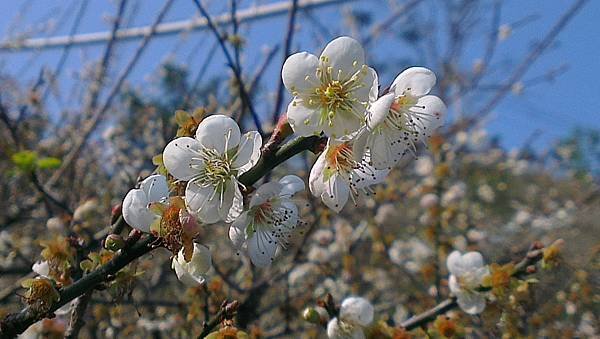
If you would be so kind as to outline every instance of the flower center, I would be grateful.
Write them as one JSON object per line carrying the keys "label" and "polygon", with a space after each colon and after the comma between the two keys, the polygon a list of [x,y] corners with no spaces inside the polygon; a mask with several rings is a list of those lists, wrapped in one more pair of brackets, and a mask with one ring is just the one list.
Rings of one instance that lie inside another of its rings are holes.
{"label": "flower center", "polygon": [[337,146],[329,148],[326,156],[329,166],[339,172],[339,171],[347,173],[353,170],[356,166],[356,161],[354,160],[353,153],[351,146],[347,143],[343,143]]}
{"label": "flower center", "polygon": [[232,167],[232,160],[226,154],[222,155],[213,149],[204,149],[202,153],[202,157],[204,161],[204,165],[199,174],[195,179],[196,183],[203,187],[212,186],[218,186],[223,184],[233,175],[235,175],[235,171]]}
{"label": "flower center", "polygon": [[334,80],[329,83],[321,85],[323,86],[316,89],[316,94],[319,95],[320,99],[322,105],[327,107],[334,111],[338,109],[348,97],[348,93],[341,82],[337,80]]}

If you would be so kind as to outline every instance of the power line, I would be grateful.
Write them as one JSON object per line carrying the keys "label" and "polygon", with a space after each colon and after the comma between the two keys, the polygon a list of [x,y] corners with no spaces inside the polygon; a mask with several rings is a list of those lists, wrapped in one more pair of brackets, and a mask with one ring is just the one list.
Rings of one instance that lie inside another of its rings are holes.
{"label": "power line", "polygon": [[[44,49],[78,45],[87,45],[105,42],[111,39],[111,33],[107,31],[41,38],[18,39],[13,41],[8,41],[0,43],[0,52],[14,52],[33,49]],[[292,1],[283,1],[281,2],[251,7],[237,12],[236,18],[238,22],[248,22],[260,19],[274,16],[288,12],[292,6]],[[206,18],[195,18],[193,19],[183,20],[160,24],[156,29],[154,36],[174,34],[185,31],[199,30],[208,28]],[[133,39],[142,38],[151,33],[151,26],[142,26],[120,29],[116,34],[116,40],[128,40]],[[355,1],[353,0],[300,0],[298,3],[298,9],[308,9],[346,2]],[[215,25],[219,26],[231,23],[232,19],[230,13],[226,13],[213,17],[213,21]]]}

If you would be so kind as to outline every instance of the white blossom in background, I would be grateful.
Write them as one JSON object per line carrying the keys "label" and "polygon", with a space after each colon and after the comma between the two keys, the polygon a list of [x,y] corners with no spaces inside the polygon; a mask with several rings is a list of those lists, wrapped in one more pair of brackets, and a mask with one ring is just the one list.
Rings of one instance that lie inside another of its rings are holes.
{"label": "white blossom in background", "polygon": [[327,334],[329,339],[338,339],[347,338],[358,339],[365,338],[364,327],[368,326],[372,323],[374,316],[374,308],[368,300],[360,297],[349,297],[344,299],[340,308],[339,316],[330,320],[327,327]]}
{"label": "white blossom in background", "polygon": [[276,254],[278,248],[286,249],[292,240],[299,222],[298,208],[291,198],[296,193],[305,189],[305,185],[301,178],[294,175],[284,176],[279,182],[269,182],[260,186],[251,198],[248,210],[243,212],[231,225],[229,235],[235,247],[240,249],[245,247],[253,264],[260,267],[264,267],[270,265]]}
{"label": "white blossom in background", "polygon": [[195,138],[181,137],[170,142],[166,147],[163,153],[163,161],[168,172],[178,180],[188,181],[185,193],[186,204],[188,211],[197,217],[203,223],[210,224],[223,220],[227,222],[233,221],[241,212],[243,208],[242,194],[239,188],[240,183],[237,178],[243,173],[255,165],[260,157],[260,148],[262,144],[262,138],[258,132],[252,131],[242,135],[236,122],[232,119],[223,115],[214,115],[204,119],[198,126]]}
{"label": "white blossom in background", "polygon": [[361,191],[367,194],[373,193],[369,186],[382,182],[390,171],[388,170],[377,170],[370,165],[368,157],[362,159],[354,154],[354,147],[352,142],[335,139],[330,138],[324,151],[321,153],[311,169],[309,180],[310,191],[314,196],[319,198],[331,209],[337,212],[341,211],[347,202],[350,196],[356,204],[356,195]]}
{"label": "white blossom in background", "polygon": [[183,249],[181,249],[177,256],[172,258],[172,269],[174,269],[179,280],[187,286],[192,287],[202,284],[205,280],[205,275],[212,266],[212,258],[210,250],[205,246],[194,242],[194,247],[192,256],[189,262],[186,261],[184,256]]}
{"label": "white blossom in background", "polygon": [[450,273],[449,282],[450,291],[457,299],[458,304],[463,311],[469,314],[478,314],[482,312],[486,305],[485,293],[476,291],[481,285],[485,276],[489,274],[489,268],[484,264],[482,255],[478,252],[468,252],[462,255],[459,251],[454,251],[447,257],[447,267]]}
{"label": "white blossom in background", "polygon": [[389,93],[376,100],[370,107],[367,118],[366,128],[360,137],[360,144],[364,145],[364,151],[370,153],[372,163],[376,169],[391,169],[405,154],[410,153],[416,155],[418,144],[425,144],[427,140],[436,129],[442,125],[446,111],[446,107],[442,100],[436,96],[428,94],[437,81],[433,72],[428,69],[420,67],[412,67],[399,74],[393,82]]}
{"label": "white blossom in background", "polygon": [[133,189],[128,192],[124,199],[122,207],[122,214],[125,221],[131,226],[144,232],[149,232],[151,226],[160,216],[149,209],[151,203],[158,202],[165,202],[169,196],[169,190],[165,176],[160,175],[152,175],[141,182],[139,189]]}
{"label": "white blossom in background", "polygon": [[325,48],[320,57],[306,52],[297,53],[288,57],[282,68],[282,79],[285,86],[294,97],[288,107],[287,114],[288,120],[295,133],[304,136],[323,133],[331,137],[341,137],[356,131],[364,124],[365,114],[368,104],[377,98],[378,90],[378,82],[376,72],[365,64],[365,53],[359,42],[349,37],[339,37],[330,42]]}
{"label": "white blossom in background", "polygon": [[388,252],[391,261],[396,264],[404,267],[409,271],[414,273],[419,271],[428,261],[434,254],[433,250],[423,241],[416,237],[413,237],[406,241],[398,239],[393,242]]}

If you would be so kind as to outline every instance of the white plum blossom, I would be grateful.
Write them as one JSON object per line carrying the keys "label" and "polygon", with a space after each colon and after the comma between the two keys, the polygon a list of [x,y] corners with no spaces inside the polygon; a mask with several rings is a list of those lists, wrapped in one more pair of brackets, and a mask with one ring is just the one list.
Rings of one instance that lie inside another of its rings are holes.
{"label": "white plum blossom", "polygon": [[442,100],[436,96],[428,94],[437,81],[433,72],[423,67],[412,67],[399,74],[394,81],[389,92],[372,103],[367,116],[366,127],[360,135],[360,144],[364,145],[364,151],[370,154],[373,166],[378,169],[388,169],[396,165],[399,160],[407,153],[416,154],[418,144],[425,142],[437,128],[441,126],[446,112],[446,107]]}
{"label": "white plum blossom", "polygon": [[365,53],[359,42],[349,37],[344,36],[335,39],[326,46],[320,57],[306,52],[297,53],[288,57],[282,68],[282,79],[285,86],[293,96],[293,101],[288,105],[287,116],[290,124],[296,134],[305,136],[324,132],[326,136],[339,137],[350,134],[364,125],[365,113],[369,103],[377,99],[378,87],[378,81],[376,72],[365,64]]}
{"label": "white plum blossom", "polygon": [[463,255],[458,251],[454,251],[447,257],[447,267],[450,273],[449,282],[450,291],[456,296],[458,304],[463,311],[469,314],[478,314],[482,312],[486,305],[485,294],[477,290],[482,284],[484,277],[489,274],[489,268],[484,264],[482,255],[478,252],[468,252]]}
{"label": "white plum blossom", "polygon": [[204,119],[198,126],[195,138],[187,137],[180,137],[170,142],[166,147],[163,153],[163,162],[169,173],[177,179],[183,181],[188,181],[185,193],[186,208],[202,222],[208,224],[215,223],[221,220],[231,222],[240,214],[243,207],[242,195],[239,187],[240,183],[237,178],[243,173],[255,165],[259,158],[262,139],[258,132],[252,131],[242,135],[236,122],[232,119],[223,115],[214,115]]}
{"label": "white plum blossom", "polygon": [[362,159],[354,154],[354,146],[352,141],[347,141],[330,138],[325,149],[319,156],[311,170],[309,180],[310,191],[314,196],[319,198],[331,209],[337,212],[341,211],[347,202],[349,197],[356,203],[356,196],[360,190],[367,194],[371,193],[370,186],[382,182],[390,171],[386,170],[375,170],[368,162],[368,156]]}
{"label": "white plum blossom", "polygon": [[186,261],[184,256],[183,249],[181,249],[177,256],[172,258],[172,269],[174,269],[179,280],[187,286],[192,287],[202,284],[205,280],[205,275],[211,267],[212,263],[211,251],[206,246],[196,243],[194,243],[193,253],[190,262]]}
{"label": "white plum blossom", "polygon": [[248,210],[243,212],[232,224],[229,231],[229,235],[235,247],[239,249],[245,247],[253,264],[260,267],[265,267],[270,265],[276,254],[278,248],[285,249],[289,246],[299,222],[298,208],[291,198],[296,193],[304,189],[305,185],[302,179],[294,175],[284,176],[279,182],[269,182],[260,186],[251,198]]}
{"label": "white plum blossom", "polygon": [[139,189],[133,189],[129,191],[124,199],[122,207],[122,214],[125,221],[131,226],[144,232],[149,232],[151,226],[160,216],[149,209],[151,203],[160,202],[166,202],[169,196],[169,190],[165,176],[160,175],[152,175],[141,182]]}
{"label": "white plum blossom", "polygon": [[349,297],[344,300],[340,308],[339,316],[330,320],[327,327],[327,336],[331,339],[346,339],[344,338],[360,339],[365,338],[364,327],[368,326],[372,323],[374,316],[374,308],[368,300],[360,297]]}

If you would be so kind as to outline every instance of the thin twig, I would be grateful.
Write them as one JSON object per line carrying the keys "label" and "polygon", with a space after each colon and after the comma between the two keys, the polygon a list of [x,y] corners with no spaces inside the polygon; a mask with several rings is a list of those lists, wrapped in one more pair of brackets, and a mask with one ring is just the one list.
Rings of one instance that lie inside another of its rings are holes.
{"label": "thin twig", "polygon": [[[289,13],[287,26],[287,30],[284,41],[284,51],[281,66],[281,71],[284,64],[291,52],[292,41],[295,29],[295,20],[298,7],[298,0],[292,0],[292,5]],[[274,126],[278,122],[282,104],[283,100],[284,91],[283,89],[284,85],[281,77],[279,77],[279,80],[274,107],[272,114],[272,122]]]}
{"label": "thin twig", "polygon": [[239,305],[238,301],[235,300],[231,302],[224,301],[219,312],[207,323],[204,323],[203,327],[203,331],[201,333],[197,338],[204,338],[217,326],[224,320],[228,319],[232,319],[235,315],[238,309]]}
{"label": "thin twig", "polygon": [[262,124],[253,106],[244,84],[241,73],[230,53],[226,46],[225,42],[212,20],[210,15],[202,5],[199,0],[192,0],[206,21],[208,26],[216,38],[229,66],[232,70],[236,79],[241,97],[244,104],[250,111],[258,132],[262,135],[264,135],[264,131],[262,129]]}
{"label": "thin twig", "polygon": [[54,174],[46,184],[46,187],[52,186],[64,173],[74,161],[101,120],[110,107],[114,99],[120,91],[122,85],[129,74],[141,56],[143,52],[152,38],[156,27],[162,20],[171,6],[174,0],[168,0],[161,9],[152,26],[153,30],[146,36],[137,49],[132,57],[119,76],[117,80],[111,89],[103,105],[97,109],[91,118],[82,129],[80,137],[71,150],[65,157],[62,165]]}

